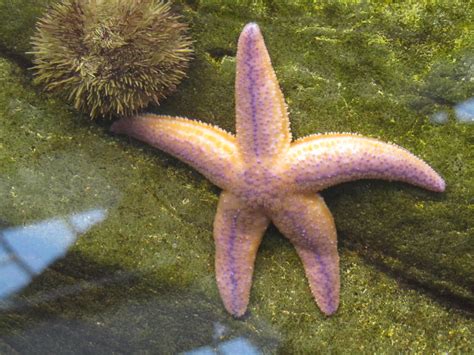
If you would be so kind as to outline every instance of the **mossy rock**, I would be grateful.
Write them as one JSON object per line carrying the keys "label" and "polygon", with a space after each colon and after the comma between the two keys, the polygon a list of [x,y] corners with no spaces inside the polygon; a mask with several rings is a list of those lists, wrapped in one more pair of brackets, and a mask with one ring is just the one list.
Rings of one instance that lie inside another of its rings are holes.
{"label": "mossy rock", "polygon": [[[0,350],[7,352],[153,351],[178,352],[209,345],[215,347],[231,338],[245,337],[264,352],[378,352],[411,350],[417,352],[468,352],[473,350],[473,271],[474,126],[457,121],[454,105],[470,97],[469,86],[447,78],[469,72],[453,58],[469,57],[474,10],[458,5],[356,5],[352,4],[310,5],[303,2],[287,5],[269,1],[238,5],[234,2],[184,1],[177,4],[191,25],[197,53],[185,83],[157,112],[196,118],[234,131],[233,85],[237,36],[245,23],[256,20],[260,25],[289,107],[294,137],[325,131],[352,131],[398,143],[428,161],[447,180],[447,192],[435,194],[400,183],[365,181],[343,184],[323,193],[337,223],[341,261],[341,308],[329,319],[319,312],[311,296],[300,261],[290,243],[273,228],[267,232],[258,255],[248,317],[240,322],[231,318],[222,307],[214,278],[214,250],[211,228],[219,191],[200,175],[168,155],[122,137],[114,137],[52,97],[46,96],[30,85],[27,73],[13,62],[29,45],[17,50],[0,25],[0,43],[9,48],[8,59],[0,59],[0,181],[2,221],[15,226],[98,207],[107,209],[108,219],[79,239],[67,256],[47,270],[11,302],[16,308],[2,312]],[[33,24],[28,20],[18,19],[17,37],[27,36]],[[449,120],[441,125],[429,119],[436,112],[445,112]],[[433,89],[441,76],[446,89],[438,93]]]}

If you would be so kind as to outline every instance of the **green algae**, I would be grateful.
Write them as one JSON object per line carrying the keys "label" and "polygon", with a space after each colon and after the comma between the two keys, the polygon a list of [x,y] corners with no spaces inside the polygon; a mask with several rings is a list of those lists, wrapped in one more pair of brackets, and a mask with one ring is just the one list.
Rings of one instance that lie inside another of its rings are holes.
{"label": "green algae", "polygon": [[[204,120],[234,131],[233,85],[237,36],[245,22],[257,21],[261,27],[290,109],[294,137],[325,131],[354,131],[400,144],[425,159],[447,179],[447,193],[435,194],[402,184],[371,181],[348,183],[323,192],[337,223],[341,258],[341,309],[331,318],[324,317],[313,302],[301,265],[292,246],[272,227],[267,233],[258,254],[248,319],[236,322],[222,308],[214,278],[212,224],[219,191],[197,173],[172,157],[125,138],[113,137],[53,98],[39,94],[23,71],[9,60],[0,60],[0,181],[2,221],[14,226],[96,207],[108,209],[108,220],[80,238],[66,258],[52,266],[15,299],[17,309],[2,313],[0,346],[7,352],[36,350],[73,352],[99,350],[105,352],[135,351],[172,352],[187,350],[244,335],[265,352],[380,352],[409,350],[416,352],[472,352],[473,262],[474,126],[456,122],[452,104],[469,98],[471,82],[454,80],[470,74],[463,60],[470,57],[473,11],[456,5],[380,5],[343,3],[322,5],[294,2],[291,6],[269,1],[247,2],[188,1],[178,4],[192,25],[197,56],[181,89],[156,111]],[[450,115],[446,124],[432,124],[429,115],[442,109]],[[221,339],[213,339],[213,325],[217,323],[228,329]],[[16,53],[11,41],[0,26],[0,42]],[[67,290],[50,300],[48,290]],[[19,37],[31,30],[25,20]]]}
{"label": "green algae", "polygon": [[37,0],[33,1],[25,0],[0,0],[0,49],[14,55],[18,58],[25,59],[32,58],[25,53],[31,50],[30,37],[34,34],[36,20],[44,12],[48,5],[58,1],[56,0]]}

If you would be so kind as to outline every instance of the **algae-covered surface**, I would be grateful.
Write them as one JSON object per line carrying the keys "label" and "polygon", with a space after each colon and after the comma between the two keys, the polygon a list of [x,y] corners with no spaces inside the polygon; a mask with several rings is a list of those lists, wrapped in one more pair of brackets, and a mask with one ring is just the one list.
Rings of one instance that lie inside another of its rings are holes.
{"label": "algae-covered surface", "polygon": [[430,163],[447,181],[446,193],[436,194],[401,183],[366,181],[348,183],[322,192],[337,224],[341,262],[341,307],[333,317],[323,316],[313,301],[301,264],[291,244],[272,226],[266,233],[257,258],[248,316],[242,320],[233,319],[222,307],[214,277],[214,252],[212,226],[219,190],[186,165],[161,152],[134,141],[108,133],[109,122],[91,121],[31,84],[28,47],[35,19],[51,1],[0,1],[0,218],[2,227],[20,227],[93,209],[105,210],[107,218],[82,235],[64,257],[51,266],[2,306],[0,321],[0,353],[112,353],[131,352],[172,353],[203,349],[220,349],[238,340],[242,349],[271,353],[408,351],[430,353],[473,351],[474,269],[474,130],[471,97],[474,92],[474,11],[472,2],[438,4],[364,5],[337,3],[323,6],[300,1],[287,5],[271,1],[245,2],[181,1],[175,6],[190,24],[196,54],[186,79],[175,94],[154,112],[197,118],[234,132],[233,86],[237,36],[246,22],[255,21],[260,25],[290,111],[291,126],[294,137],[325,131],[352,131],[400,144]]}

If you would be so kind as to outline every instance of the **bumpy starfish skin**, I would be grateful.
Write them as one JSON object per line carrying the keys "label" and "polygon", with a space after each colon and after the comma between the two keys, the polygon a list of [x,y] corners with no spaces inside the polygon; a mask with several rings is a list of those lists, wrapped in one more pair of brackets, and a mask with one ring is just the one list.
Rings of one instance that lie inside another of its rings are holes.
{"label": "bumpy starfish skin", "polygon": [[214,236],[216,247],[216,275],[218,287],[226,309],[233,315],[239,317],[245,313],[248,304],[256,253],[270,220],[293,243],[302,261],[314,297],[321,310],[328,316],[336,311],[339,303],[339,263],[335,225],[331,214],[318,191],[341,182],[369,178],[404,181],[433,191],[444,191],[445,182],[430,166],[401,147],[353,134],[328,134],[311,136],[292,142],[285,102],[258,26],[252,23],[244,27],[238,43],[236,83],[236,136],[209,125],[183,118],[147,114],[131,119],[118,120],[112,127],[112,131],[126,134],[148,143],[180,159],[193,167],[222,189],[214,225]]}

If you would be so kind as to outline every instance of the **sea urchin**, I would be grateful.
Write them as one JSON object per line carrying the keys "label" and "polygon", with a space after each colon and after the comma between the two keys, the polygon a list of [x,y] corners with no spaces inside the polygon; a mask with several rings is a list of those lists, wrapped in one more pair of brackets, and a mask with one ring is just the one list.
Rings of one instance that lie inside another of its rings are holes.
{"label": "sea urchin", "polygon": [[184,76],[192,53],[190,39],[186,34],[187,26],[179,21],[179,17],[171,13],[169,3],[153,0],[64,0],[54,5],[38,23],[36,32],[32,40],[36,78],[36,82],[45,86],[47,90],[56,92],[66,96],[76,109],[89,114],[92,118],[131,115],[151,103],[156,104],[175,89]]}

